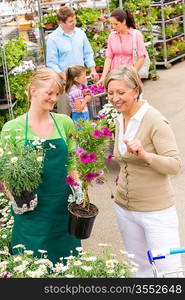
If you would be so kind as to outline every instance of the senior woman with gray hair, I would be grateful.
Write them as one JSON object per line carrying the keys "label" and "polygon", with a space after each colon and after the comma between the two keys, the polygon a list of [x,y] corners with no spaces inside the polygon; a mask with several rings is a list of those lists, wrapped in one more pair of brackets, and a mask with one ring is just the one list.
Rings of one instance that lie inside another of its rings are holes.
{"label": "senior woman with gray hair", "polygon": [[[115,210],[121,235],[124,240],[125,249],[130,253],[135,254],[135,261],[138,265],[138,270],[135,277],[153,277],[152,269],[147,259],[147,250],[159,248],[180,247],[177,214],[176,212],[174,192],[170,180],[170,175],[176,175],[179,171],[181,167],[181,162],[174,135],[167,119],[144,99],[140,97],[143,85],[134,67],[120,67],[110,72],[106,78],[105,85],[108,95],[108,99],[120,114],[116,127],[114,155],[120,166],[120,173],[115,198]],[[158,269],[162,272],[170,271],[175,266],[177,267],[181,265],[181,260],[180,255],[174,255],[168,257],[164,260],[157,262]]]}

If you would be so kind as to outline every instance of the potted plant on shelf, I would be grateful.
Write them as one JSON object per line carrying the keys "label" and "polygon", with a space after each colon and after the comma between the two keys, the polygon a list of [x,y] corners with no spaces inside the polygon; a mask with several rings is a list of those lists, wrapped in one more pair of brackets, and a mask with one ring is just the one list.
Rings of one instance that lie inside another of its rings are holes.
{"label": "potted plant on shelf", "polygon": [[81,184],[77,183],[69,176],[66,179],[67,184],[71,186],[72,190],[74,191],[74,195],[69,195],[69,233],[75,236],[80,239],[85,239],[90,236],[94,221],[98,213],[98,209],[95,204],[90,203],[89,195],[88,190],[90,186],[94,180],[98,185],[104,183],[104,173],[107,168],[105,162],[107,158],[106,150],[111,134],[110,130],[107,126],[107,122],[104,116],[98,116],[96,120],[92,120],[88,121],[80,119],[78,124],[76,125],[76,129],[74,133],[74,137],[77,144],[77,148],[74,154],[76,157],[77,169],[80,175]]}
{"label": "potted plant on shelf", "polygon": [[58,24],[58,20],[56,10],[51,9],[43,16],[42,23],[44,28],[48,29],[55,28]]}
{"label": "potted plant on shelf", "polygon": [[11,137],[7,128],[2,131],[3,137],[2,141],[0,145],[0,183],[3,183],[4,187],[4,192],[9,193],[10,201],[12,205],[13,209],[16,214],[21,214],[34,209],[37,205],[37,196],[34,191],[41,181],[41,177],[43,165],[44,158],[46,149],[42,145],[43,140],[36,138],[32,143],[30,142],[27,146],[23,147],[22,143],[16,142],[21,138],[19,135],[19,131],[22,129],[15,129],[15,138]]}

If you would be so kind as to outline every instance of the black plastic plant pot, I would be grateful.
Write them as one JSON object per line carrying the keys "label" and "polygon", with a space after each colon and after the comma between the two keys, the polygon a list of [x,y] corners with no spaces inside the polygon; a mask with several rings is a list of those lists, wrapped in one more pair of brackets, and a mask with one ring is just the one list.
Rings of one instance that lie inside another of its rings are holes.
{"label": "black plastic plant pot", "polygon": [[27,204],[29,208],[30,206],[30,201],[34,199],[35,197],[35,193],[31,191],[32,192],[28,191],[22,191],[21,195],[18,196],[14,195],[14,196],[17,206],[21,208],[24,205],[22,204]]}
{"label": "black plastic plant pot", "polygon": [[[74,211],[74,205],[76,205],[75,203],[71,203],[68,207],[69,215],[69,234],[79,239],[88,239],[91,234],[94,222],[96,217],[98,213],[98,209],[95,205],[91,204],[90,205],[91,209],[92,207],[93,209],[92,215],[81,215],[79,213],[81,209],[82,214],[83,214],[84,210],[83,208],[79,208],[77,212]],[[77,205],[78,207],[80,206],[78,205]]]}

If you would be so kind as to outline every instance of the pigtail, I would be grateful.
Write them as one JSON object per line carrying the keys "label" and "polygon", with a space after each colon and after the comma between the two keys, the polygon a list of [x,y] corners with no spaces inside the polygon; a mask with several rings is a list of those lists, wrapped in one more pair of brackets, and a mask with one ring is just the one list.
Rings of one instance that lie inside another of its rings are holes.
{"label": "pigtail", "polygon": [[73,78],[71,70],[71,67],[69,67],[67,68],[65,74],[66,72],[66,76],[65,91],[67,93],[69,91],[73,84]]}
{"label": "pigtail", "polygon": [[130,28],[131,27],[135,29],[136,29],[135,21],[133,16],[131,12],[127,9],[124,10],[127,16],[126,21],[126,25]]}

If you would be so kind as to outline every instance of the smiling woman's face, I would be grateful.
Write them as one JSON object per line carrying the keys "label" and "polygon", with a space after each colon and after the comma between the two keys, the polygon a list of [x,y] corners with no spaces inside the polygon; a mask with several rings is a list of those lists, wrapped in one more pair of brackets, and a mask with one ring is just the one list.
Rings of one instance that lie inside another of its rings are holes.
{"label": "smiling woman's face", "polygon": [[126,83],[122,80],[111,80],[108,85],[108,99],[117,110],[119,112],[121,112],[125,114],[129,114],[135,109],[138,104],[137,100],[136,100],[138,96],[138,92],[136,88],[133,89],[128,87]]}
{"label": "smiling woman's face", "polygon": [[43,109],[46,110],[51,110],[55,107],[54,106],[59,99],[59,87],[56,82],[55,82],[52,80],[45,81],[47,82],[40,81],[40,86],[36,87],[31,89],[31,101],[34,106],[38,106]]}

